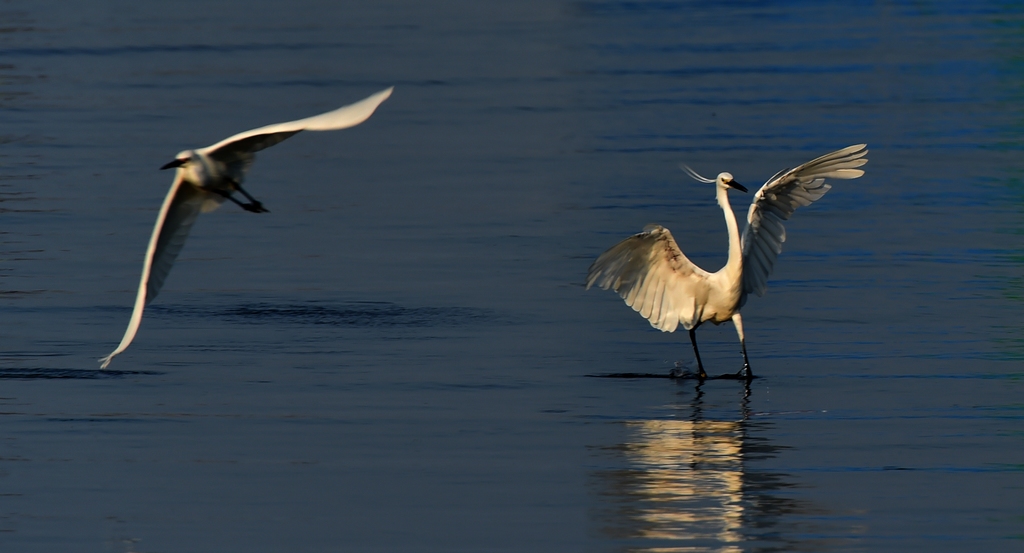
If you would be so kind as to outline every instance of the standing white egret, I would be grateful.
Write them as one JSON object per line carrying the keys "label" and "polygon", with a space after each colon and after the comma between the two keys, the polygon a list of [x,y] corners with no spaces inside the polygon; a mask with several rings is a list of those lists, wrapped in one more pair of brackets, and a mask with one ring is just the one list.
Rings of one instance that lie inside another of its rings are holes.
{"label": "standing white egret", "polygon": [[[184,243],[191,228],[199,214],[215,210],[224,200],[230,200],[248,211],[257,213],[269,211],[241,187],[246,173],[254,160],[256,152],[279,143],[303,130],[314,131],[338,130],[354,126],[368,119],[378,106],[392,94],[393,86],[353,104],[322,114],[294,121],[269,125],[237,134],[205,148],[183,151],[160,169],[177,168],[175,177],[161,207],[145,254],[140,284],[130,321],[121,342],[113,352],[101,359],[101,368],[105,369],[114,357],[124,351],[132,341],[139,327],[145,306],[156,297]],[[234,191],[241,194],[249,201],[245,204],[233,196]]]}
{"label": "standing white egret", "polygon": [[732,319],[738,334],[744,359],[743,370],[729,378],[753,379],[746,350],[740,310],[751,292],[761,296],[766,291],[768,277],[785,240],[784,223],[799,206],[806,206],[822,197],[832,186],[825,183],[825,178],[854,179],[865,173],[859,168],[868,162],[866,144],[858,144],[825,155],[792,169],[785,169],[772,177],[757,191],[749,208],[746,227],[741,238],[727,192],[730,187],[746,192],[746,188],[734,181],[731,173],[723,172],[714,180],[704,178],[687,166],[681,166],[695,180],[716,185],[718,202],[724,212],[729,239],[728,262],[718,272],[710,273],[697,266],[683,254],[668,229],[656,224],[648,225],[642,232],[624,240],[599,256],[589,269],[586,284],[588,289],[596,283],[603,289],[613,289],[654,327],[665,332],[674,332],[679,325],[688,330],[698,365],[700,379],[707,378],[696,343],[695,330],[701,324],[709,321],[717,325]]}

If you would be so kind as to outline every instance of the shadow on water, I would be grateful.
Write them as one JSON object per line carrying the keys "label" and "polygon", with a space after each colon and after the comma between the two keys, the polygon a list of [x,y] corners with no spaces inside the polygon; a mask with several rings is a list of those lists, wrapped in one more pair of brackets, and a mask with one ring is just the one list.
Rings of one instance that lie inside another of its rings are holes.
{"label": "shadow on water", "polygon": [[175,305],[155,306],[149,309],[155,313],[228,319],[234,322],[253,324],[277,324],[322,325],[344,327],[422,327],[476,325],[497,322],[507,322],[492,310],[456,307],[405,307],[386,302],[354,302],[330,305],[307,303],[288,303],[284,304],[261,302],[225,308],[210,308]]}
{"label": "shadow on water", "polygon": [[746,381],[748,391],[749,389],[749,381],[759,378],[757,375],[752,375],[748,378],[743,375],[742,371],[737,373],[728,373],[716,375],[708,375],[702,379],[697,372],[687,369],[682,369],[677,364],[677,367],[665,373],[646,373],[628,372],[596,374],[587,375],[588,377],[595,378],[628,379],[668,379],[680,381],[721,380]]}
{"label": "shadow on water", "polygon": [[697,383],[692,398],[672,406],[672,418],[624,421],[625,442],[597,449],[612,465],[593,474],[601,498],[597,524],[602,532],[618,542],[620,550],[634,552],[704,551],[726,553],[745,551],[824,551],[835,545],[812,536],[824,534],[801,526],[792,519],[823,514],[822,509],[788,495],[797,485],[788,474],[757,469],[758,462],[775,457],[784,447],[772,443],[766,438],[771,422],[751,420],[749,385],[726,401],[736,401],[739,412],[734,418],[722,414],[723,405],[706,405],[704,383]]}
{"label": "shadow on water", "polygon": [[160,375],[165,373],[154,371],[103,370],[46,368],[0,368],[0,380],[84,380],[117,379],[131,376],[148,375]]}

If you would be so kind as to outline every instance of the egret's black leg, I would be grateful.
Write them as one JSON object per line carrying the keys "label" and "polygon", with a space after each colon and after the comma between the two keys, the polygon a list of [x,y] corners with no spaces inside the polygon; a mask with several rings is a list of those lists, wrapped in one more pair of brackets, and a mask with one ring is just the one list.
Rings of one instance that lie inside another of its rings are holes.
{"label": "egret's black leg", "polygon": [[741,343],[741,347],[744,359],[744,366],[742,372],[744,379],[749,382],[753,379],[753,377],[748,358],[745,346],[745,344]]}
{"label": "egret's black leg", "polygon": [[210,187],[202,187],[207,191],[218,194],[234,203],[247,211],[257,213],[270,212],[263,205],[244,190],[238,183],[231,179],[227,179],[233,190],[236,190],[243,194],[251,203],[244,203],[233,197],[232,192],[218,188]]}
{"label": "egret's black leg", "polygon": [[699,377],[702,381],[708,377],[703,367],[700,356],[696,340],[695,333],[696,327],[689,329],[689,334],[697,362],[699,371]]}
{"label": "egret's black leg", "polygon": [[234,188],[246,197],[250,202],[250,204],[240,204],[245,210],[256,212],[270,212],[265,208],[264,208],[261,202],[257,200],[246,191],[236,182],[232,182]]}
{"label": "egret's black leg", "polygon": [[737,331],[741,345],[744,363],[743,369],[737,374],[738,377],[742,377],[749,382],[753,377],[745,345],[745,341],[741,317],[739,312],[735,312],[732,317],[732,320]]}
{"label": "egret's black leg", "polygon": [[237,199],[232,196],[230,192],[216,188],[208,188],[204,187],[204,190],[217,194],[243,208],[249,211],[260,212],[258,211],[254,211],[253,205],[242,203]]}

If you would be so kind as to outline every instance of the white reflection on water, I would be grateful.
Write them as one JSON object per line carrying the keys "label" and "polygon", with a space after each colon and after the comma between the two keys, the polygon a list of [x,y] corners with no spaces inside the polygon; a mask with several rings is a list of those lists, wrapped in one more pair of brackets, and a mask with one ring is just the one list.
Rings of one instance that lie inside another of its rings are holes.
{"label": "white reflection on water", "polygon": [[[741,550],[736,544],[743,540],[742,527],[743,504],[742,429],[737,421],[647,420],[627,422],[632,440],[626,445],[625,454],[634,469],[630,492],[636,495],[636,511],[634,515],[638,537],[662,540],[714,540],[723,545],[713,550],[725,553],[737,552]],[[680,550],[658,548],[659,552]]]}
{"label": "white reflection on water", "polygon": [[793,486],[787,475],[759,468],[758,461],[774,457],[782,447],[771,444],[765,437],[768,423],[751,420],[748,387],[741,398],[731,395],[722,399],[739,403],[731,409],[705,405],[703,387],[699,384],[691,401],[673,407],[675,417],[624,421],[625,443],[602,450],[614,452],[613,468],[597,473],[605,505],[601,525],[604,532],[619,540],[623,551],[657,553],[703,551],[721,553],[779,550],[826,550],[831,544],[807,534],[807,521],[799,518],[815,511],[809,504],[785,496],[781,491]]}

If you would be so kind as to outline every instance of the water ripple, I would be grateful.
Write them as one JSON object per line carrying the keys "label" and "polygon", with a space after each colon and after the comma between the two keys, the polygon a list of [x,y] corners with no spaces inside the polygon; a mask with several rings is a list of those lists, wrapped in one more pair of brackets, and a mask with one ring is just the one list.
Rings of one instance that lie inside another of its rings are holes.
{"label": "water ripple", "polygon": [[114,379],[140,375],[160,375],[165,373],[154,371],[101,370],[49,368],[0,368],[0,379],[23,380],[83,380]]}
{"label": "water ripple", "polygon": [[278,43],[268,44],[251,43],[247,44],[199,44],[127,46],[99,47],[30,47],[1,49],[0,54],[13,57],[18,56],[25,57],[114,56],[161,53],[227,53],[273,51],[301,51],[336,48],[347,46],[342,43]]}
{"label": "water ripple", "polygon": [[355,302],[339,305],[283,304],[259,302],[218,310],[199,309],[177,306],[165,306],[153,310],[225,318],[244,323],[257,324],[281,323],[307,325],[322,325],[342,327],[427,327],[477,325],[499,321],[501,317],[491,310],[459,307],[405,307],[386,302]]}

